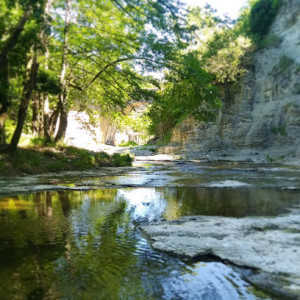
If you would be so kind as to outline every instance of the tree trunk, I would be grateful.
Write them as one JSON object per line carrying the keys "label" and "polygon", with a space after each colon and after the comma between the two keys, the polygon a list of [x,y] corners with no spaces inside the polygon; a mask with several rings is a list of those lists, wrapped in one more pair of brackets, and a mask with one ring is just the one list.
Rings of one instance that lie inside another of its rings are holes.
{"label": "tree trunk", "polygon": [[65,19],[64,38],[62,57],[62,61],[60,79],[60,83],[62,92],[59,96],[59,102],[58,107],[59,105],[60,119],[59,126],[55,139],[56,142],[60,140],[64,137],[67,127],[67,117],[68,113],[67,108],[67,104],[68,92],[66,84],[66,73],[68,65],[67,60],[68,49],[69,37],[69,31],[71,11],[71,0],[66,0],[66,15]]}
{"label": "tree trunk", "polygon": [[42,137],[43,135],[43,115],[42,117],[43,111],[43,102],[40,93],[35,93],[32,103],[32,132],[34,136]]}
{"label": "tree trunk", "polygon": [[[64,99],[60,99],[59,102],[59,110],[60,114],[59,119],[59,127],[55,137],[55,141],[57,142],[64,138],[66,131],[68,123],[68,112],[66,108],[66,100]],[[64,95],[61,95],[61,98],[64,98]]]}
{"label": "tree trunk", "polygon": [[19,142],[23,128],[26,117],[29,104],[33,91],[35,87],[38,68],[37,58],[37,54],[32,54],[28,62],[26,69],[26,73],[23,91],[21,102],[19,108],[17,125],[14,132],[12,139],[8,148],[9,152],[12,153],[15,151]]}
{"label": "tree trunk", "polygon": [[3,104],[0,110],[0,148],[5,147],[6,143],[5,125],[5,121],[7,116],[7,109],[8,109],[7,105]]}
{"label": "tree trunk", "polygon": [[53,111],[49,120],[49,133],[51,137],[55,137],[54,136],[56,130],[56,126],[59,115],[60,109],[59,110],[59,105],[57,105],[56,109]]}
{"label": "tree trunk", "polygon": [[50,114],[49,103],[49,99],[48,94],[44,94],[43,97],[43,134],[46,141],[46,142],[50,142],[51,141],[50,126],[50,119],[49,112]]}
{"label": "tree trunk", "polygon": [[33,98],[32,105],[32,132],[34,136],[36,136],[38,135],[38,131],[39,125],[38,126],[39,116],[39,101],[36,93]]}
{"label": "tree trunk", "polygon": [[[51,137],[50,130],[51,126],[50,121],[50,117],[49,98],[48,93],[44,93],[43,96],[42,104],[43,110],[42,109],[43,129],[43,135],[46,141],[49,142],[51,141]],[[45,70],[49,70],[49,54],[50,56],[49,49],[49,40],[48,35],[46,35],[44,31],[41,36],[45,50]],[[48,15],[49,15],[53,0],[47,0],[45,8],[46,22],[47,27],[50,27],[50,23]]]}
{"label": "tree trunk", "polygon": [[2,147],[6,145],[5,131],[5,119],[6,121],[8,107],[10,102],[8,96],[9,85],[8,66],[7,60],[5,60],[3,65],[0,65],[0,117],[0,147]]}

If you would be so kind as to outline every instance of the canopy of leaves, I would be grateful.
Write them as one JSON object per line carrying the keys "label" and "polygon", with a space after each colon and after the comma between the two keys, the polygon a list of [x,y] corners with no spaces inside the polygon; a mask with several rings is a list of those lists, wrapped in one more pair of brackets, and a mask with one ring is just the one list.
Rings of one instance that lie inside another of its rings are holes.
{"label": "canopy of leaves", "polygon": [[252,34],[260,38],[265,35],[268,31],[269,28],[276,16],[281,5],[281,0],[258,0],[252,3],[250,12],[249,17],[249,27],[251,34]]}
{"label": "canopy of leaves", "polygon": [[180,69],[175,65],[172,71],[168,72],[165,77],[165,81],[159,96],[151,107],[149,115],[152,120],[150,128],[150,133],[162,137],[168,132],[177,124],[189,115],[193,115],[197,119],[205,121],[210,121],[214,119],[216,110],[221,106],[217,93],[217,88],[212,83],[213,76],[212,76],[203,69],[201,63],[197,57],[198,52],[191,52],[182,57],[181,65]]}
{"label": "canopy of leaves", "polygon": [[[0,53],[4,49],[19,21],[28,13],[27,20],[15,44],[6,57],[8,64],[0,72],[0,90],[2,102],[12,102],[10,114],[13,119],[17,115],[17,105],[22,91],[26,62],[30,53],[35,52],[39,61],[39,69],[35,89],[38,94],[46,94],[54,114],[59,108],[59,95],[66,94],[65,111],[71,107],[86,111],[93,120],[101,114],[115,119],[130,103],[138,101],[147,101],[152,104],[148,115],[151,120],[150,133],[162,136],[187,116],[191,115],[200,120],[212,120],[221,104],[218,90],[237,82],[246,71],[247,55],[252,48],[250,37],[265,35],[280,6],[281,0],[254,0],[235,26],[232,21],[227,18],[216,17],[211,8],[193,10],[188,13],[179,1],[163,0],[110,0],[106,1],[90,0],[57,0],[49,1],[26,0],[22,1],[0,0]],[[161,81],[149,76],[152,72],[165,74]],[[62,89],[61,77],[64,59],[66,74]],[[45,3],[52,6],[47,15],[45,11]],[[66,21],[67,8],[70,8],[70,21]]]}

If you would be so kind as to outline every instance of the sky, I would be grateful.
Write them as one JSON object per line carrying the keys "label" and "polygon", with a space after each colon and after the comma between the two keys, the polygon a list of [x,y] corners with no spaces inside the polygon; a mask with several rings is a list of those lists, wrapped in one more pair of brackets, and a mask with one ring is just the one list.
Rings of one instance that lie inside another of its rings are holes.
{"label": "sky", "polygon": [[213,8],[217,9],[219,15],[228,14],[230,18],[235,19],[238,17],[240,9],[249,1],[246,0],[182,0],[182,2],[184,2],[188,5],[193,7],[195,6],[199,6],[201,7],[206,5],[204,4],[210,4]]}

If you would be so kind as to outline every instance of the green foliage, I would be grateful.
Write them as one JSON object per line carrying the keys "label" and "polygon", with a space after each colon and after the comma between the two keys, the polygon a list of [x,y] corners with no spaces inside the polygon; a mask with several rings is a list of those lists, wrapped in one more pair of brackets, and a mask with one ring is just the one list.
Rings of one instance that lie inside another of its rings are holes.
{"label": "green foliage", "polygon": [[160,146],[163,146],[169,144],[172,136],[173,131],[172,129],[170,130],[162,136],[160,140],[159,140],[157,144]]}
{"label": "green foliage", "polygon": [[53,72],[51,72],[40,69],[37,77],[37,81],[36,90],[40,92],[47,93],[54,95],[58,95],[61,91],[61,89],[58,78],[57,78]]}
{"label": "green foliage", "polygon": [[197,120],[209,121],[214,119],[215,115],[215,111],[221,107],[221,103],[217,95],[218,90],[212,83],[213,76],[206,72],[202,67],[201,63],[197,57],[198,52],[190,52],[180,58],[180,69],[177,69],[178,66],[174,66],[173,70],[165,75],[165,82],[160,92],[159,90],[159,96],[152,105],[149,113],[152,123],[149,127],[149,132],[157,136],[162,137],[185,118],[189,115],[193,115]]}
{"label": "green foliage", "polygon": [[245,57],[247,53],[251,48],[251,42],[248,38],[241,35],[237,36],[234,30],[230,30],[226,29],[219,33],[214,34],[212,39],[207,42],[207,48],[204,53],[203,59],[206,64],[205,69],[210,73],[215,75],[215,83],[219,85],[237,82],[246,71],[245,64]]}
{"label": "green foliage", "polygon": [[148,115],[149,109],[145,103],[143,103],[143,106],[135,108],[136,107],[132,107],[132,109],[129,114],[124,114],[119,112],[115,113],[112,117],[115,125],[117,126],[119,130],[130,134],[134,134],[138,136],[141,143],[146,143],[149,139],[148,128],[151,122],[151,120]]}
{"label": "green foliage", "polygon": [[135,142],[133,141],[129,141],[127,142],[123,142],[118,145],[120,147],[135,147],[139,145]]}
{"label": "green foliage", "polygon": [[[38,54],[39,68],[35,90],[37,95],[41,95],[41,102],[45,101],[46,95],[52,112],[57,108],[67,111],[71,108],[87,112],[91,120],[98,122],[99,115],[107,116],[114,120],[119,129],[136,131],[146,143],[150,133],[162,137],[189,115],[201,121],[211,121],[215,119],[216,113],[221,106],[220,91],[227,90],[243,76],[249,63],[248,53],[253,48],[249,37],[262,39],[276,15],[281,4],[281,0],[263,0],[251,1],[251,7],[245,10],[239,22],[233,27],[230,20],[217,18],[211,10],[194,9],[188,16],[179,1],[164,0],[160,1],[112,0],[105,1],[85,0],[71,0],[71,22],[68,27],[65,21],[66,1],[54,0],[49,15],[45,15],[45,1],[28,0],[24,1],[10,1],[0,0],[0,51],[5,48],[5,44],[21,18],[30,6],[33,9],[14,47],[8,54],[8,69],[0,70],[0,91],[2,103],[10,103],[10,118],[15,121],[23,88],[25,67],[29,54]],[[80,160],[78,167],[87,167],[83,164],[94,165],[97,159],[88,153],[68,149],[66,155],[72,155]],[[146,115],[133,112],[127,115],[123,114],[124,110],[133,103],[141,100],[152,104]],[[32,126],[31,122],[34,110],[30,107],[24,128],[30,133]],[[164,78],[160,81],[148,76],[149,72],[164,72]],[[66,58],[65,82],[61,83],[62,57]],[[32,140],[32,144],[43,145],[43,140]],[[58,102],[58,95],[64,96],[64,103]],[[43,117],[46,112],[41,112],[39,120],[48,119]]]}
{"label": "green foliage", "polygon": [[15,167],[16,166],[18,165],[23,166],[23,169],[25,172],[30,170],[31,167],[37,167],[41,164],[42,160],[41,155],[40,155],[37,153],[30,151],[21,151],[17,150],[12,156],[14,163]]}
{"label": "green foliage", "polygon": [[98,152],[100,153],[96,153],[94,156],[97,161],[103,161],[108,160],[110,159],[110,155],[105,152]]}
{"label": "green foliage", "polygon": [[277,46],[282,42],[282,38],[281,37],[276,35],[271,35],[273,36],[268,36],[261,39],[258,44],[259,48],[275,47]]}
{"label": "green foliage", "polygon": [[130,166],[133,160],[133,158],[128,154],[115,154],[111,156],[104,152],[91,152],[84,149],[78,149],[74,147],[67,147],[61,146],[54,148],[44,148],[37,146],[28,149],[24,148],[18,148],[16,152],[12,155],[4,154],[0,156],[0,172],[1,176],[6,175],[21,175],[25,173],[34,174],[48,172],[87,170],[105,166],[113,166],[117,167],[122,166]]}
{"label": "green foliage", "polygon": [[281,0],[257,0],[252,3],[250,12],[249,17],[249,27],[250,33],[259,38],[267,34],[268,31],[270,26],[275,18],[278,12],[281,5]]}
{"label": "green foliage", "polygon": [[282,136],[287,136],[287,132],[286,125],[283,125],[279,127],[274,127],[271,129],[272,133],[276,135],[276,134],[280,134]]}
{"label": "green foliage", "polygon": [[45,145],[45,139],[40,137],[33,137],[35,138],[31,138],[29,144],[32,145],[37,146],[41,146]]}
{"label": "green foliage", "polygon": [[132,156],[131,155],[127,153],[125,154],[120,154],[116,153],[112,155],[112,158],[114,166],[121,167],[126,166],[130,166],[133,160]]}
{"label": "green foliage", "polygon": [[239,32],[250,37],[255,45],[260,48],[267,46],[271,43],[277,42],[277,40],[265,40],[264,38],[267,34],[271,25],[276,17],[280,8],[282,4],[282,0],[249,0],[249,5],[244,9],[239,18],[236,27]]}
{"label": "green foliage", "polygon": [[283,162],[285,160],[285,156],[283,155],[279,157],[272,157],[269,155],[266,156],[266,161],[269,163],[276,163]]}

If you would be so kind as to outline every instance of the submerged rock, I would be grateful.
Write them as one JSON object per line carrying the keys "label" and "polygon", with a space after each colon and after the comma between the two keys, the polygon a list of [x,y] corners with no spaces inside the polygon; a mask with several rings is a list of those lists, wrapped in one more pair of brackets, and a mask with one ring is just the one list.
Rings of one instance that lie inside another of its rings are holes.
{"label": "submerged rock", "polygon": [[198,258],[202,256],[212,255],[236,265],[249,268],[253,268],[260,271],[260,276],[249,276],[248,280],[272,290],[287,295],[300,296],[300,211],[294,211],[288,215],[271,218],[253,217],[249,217],[240,219],[234,218],[201,216],[187,217],[177,220],[153,225],[143,226],[141,229],[149,238],[154,249],[163,251],[172,254],[193,258]]}

